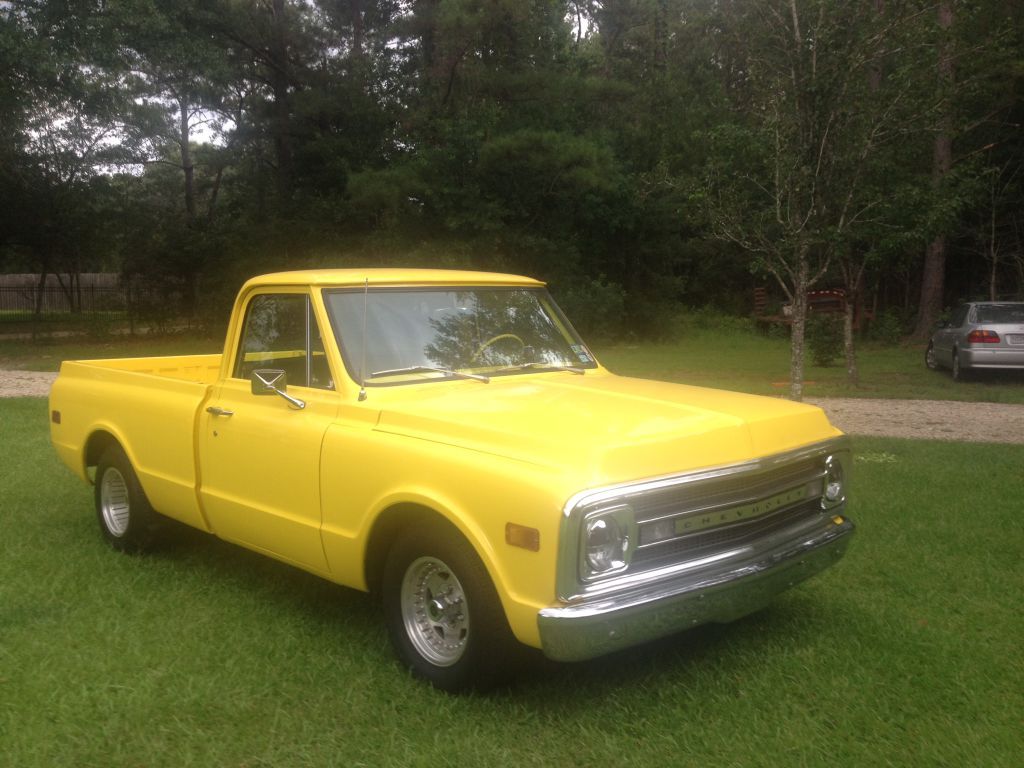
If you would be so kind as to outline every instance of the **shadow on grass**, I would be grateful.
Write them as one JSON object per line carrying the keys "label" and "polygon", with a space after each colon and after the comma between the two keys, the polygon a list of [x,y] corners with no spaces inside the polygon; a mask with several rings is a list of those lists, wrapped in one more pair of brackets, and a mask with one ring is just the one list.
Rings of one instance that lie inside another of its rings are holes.
{"label": "shadow on grass", "polygon": [[[784,595],[757,613],[731,623],[705,625],[595,659],[574,663],[553,662],[536,649],[524,648],[520,658],[509,661],[517,667],[512,684],[475,696],[494,701],[544,701],[543,708],[570,710],[627,689],[652,689],[668,680],[702,680],[701,685],[730,685],[753,661],[782,647],[800,646],[806,637],[819,638],[822,632],[834,632],[833,607],[798,592]],[[383,616],[378,596],[347,588],[170,520],[156,549],[136,558],[173,574],[185,569],[199,582],[214,585],[217,592],[234,602],[255,603],[266,610],[265,617],[314,631],[314,642],[339,643],[369,663],[378,664],[390,675],[406,676],[386,641]],[[410,677],[406,683],[431,694],[429,686]],[[330,654],[333,648],[325,646],[320,652]]]}

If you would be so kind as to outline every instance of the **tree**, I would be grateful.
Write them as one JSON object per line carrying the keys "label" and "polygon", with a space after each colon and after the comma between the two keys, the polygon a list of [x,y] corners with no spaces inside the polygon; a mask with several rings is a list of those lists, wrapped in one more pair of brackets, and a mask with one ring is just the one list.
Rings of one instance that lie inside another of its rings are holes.
{"label": "tree", "polygon": [[74,292],[78,276],[85,266],[101,263],[109,240],[100,229],[104,218],[103,208],[110,203],[102,170],[117,160],[135,139],[123,116],[131,109],[117,86],[116,74],[92,64],[97,46],[103,42],[103,29],[96,4],[83,0],[58,2],[28,2],[0,7],[0,36],[10,47],[3,46],[7,75],[0,96],[6,113],[1,133],[3,162],[0,166],[0,184],[5,200],[0,248],[23,255],[26,266],[39,275],[36,312],[41,312],[42,290],[49,274],[66,273],[65,286],[75,307]]}
{"label": "tree", "polygon": [[[837,7],[822,0],[777,0],[752,6],[726,3],[721,20],[724,35],[739,54],[734,61],[741,74],[723,73],[735,82],[728,91],[740,118],[715,130],[715,153],[709,161],[705,197],[714,234],[752,254],[754,267],[771,275],[785,293],[792,311],[790,397],[802,399],[807,291],[826,275],[839,253],[857,238],[880,199],[868,194],[865,179],[882,146],[905,128],[899,111],[910,83],[897,83],[893,89],[872,88],[872,69],[885,53],[893,23],[882,20],[869,5],[853,4]],[[846,261],[851,282],[858,280],[863,268]]]}
{"label": "tree", "polygon": [[[937,73],[940,92],[943,98],[942,116],[933,142],[932,183],[938,189],[951,171],[953,160],[953,141],[954,121],[952,95],[955,82],[954,0],[940,0],[936,6],[939,36]],[[930,336],[943,305],[943,294],[947,249],[946,232],[939,232],[928,245],[924,256],[918,317],[912,337],[922,340]]]}

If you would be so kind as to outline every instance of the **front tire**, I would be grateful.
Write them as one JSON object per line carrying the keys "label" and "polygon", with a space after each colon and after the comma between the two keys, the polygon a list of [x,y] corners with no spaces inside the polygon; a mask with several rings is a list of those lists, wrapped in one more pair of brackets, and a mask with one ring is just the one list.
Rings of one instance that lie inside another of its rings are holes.
{"label": "front tire", "polygon": [[925,363],[927,368],[934,371],[938,369],[938,363],[933,344],[929,342],[925,355]]}
{"label": "front tire", "polygon": [[116,550],[123,552],[138,552],[146,550],[153,544],[159,524],[159,516],[152,508],[126,455],[120,446],[111,446],[102,455],[97,466],[95,478],[95,504],[100,530],[105,540]]}
{"label": "front tire", "polygon": [[470,545],[454,529],[429,528],[408,531],[396,540],[387,558],[382,586],[385,617],[390,638],[399,658],[414,674],[442,690],[455,693],[470,689],[485,690],[505,681],[513,670],[517,647],[487,570]]}

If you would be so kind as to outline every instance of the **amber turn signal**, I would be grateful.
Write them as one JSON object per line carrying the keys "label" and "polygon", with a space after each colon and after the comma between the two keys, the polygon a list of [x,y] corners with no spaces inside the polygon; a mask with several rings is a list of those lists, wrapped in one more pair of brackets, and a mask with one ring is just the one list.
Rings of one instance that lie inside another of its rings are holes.
{"label": "amber turn signal", "polygon": [[536,552],[540,550],[540,533],[538,529],[513,523],[507,523],[505,530],[506,543],[512,546],[518,547]]}

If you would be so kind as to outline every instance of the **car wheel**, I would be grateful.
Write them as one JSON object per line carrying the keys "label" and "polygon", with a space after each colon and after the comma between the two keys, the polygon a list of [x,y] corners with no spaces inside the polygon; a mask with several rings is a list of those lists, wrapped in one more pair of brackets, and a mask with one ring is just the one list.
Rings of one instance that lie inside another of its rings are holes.
{"label": "car wheel", "polygon": [[159,524],[159,516],[152,508],[124,451],[118,446],[111,446],[102,455],[97,466],[95,478],[95,506],[102,535],[114,549],[124,552],[136,552],[145,550],[154,542]]}
{"label": "car wheel", "polygon": [[925,355],[925,363],[928,369],[933,370],[937,370],[939,367],[933,344],[929,342]]}
{"label": "car wheel", "polygon": [[959,382],[963,382],[967,380],[967,371],[961,367],[960,361],[958,353],[954,351],[952,359],[952,363],[951,367],[953,380]]}
{"label": "car wheel", "polygon": [[383,577],[383,597],[385,616],[391,641],[400,659],[415,675],[448,692],[458,692],[470,689],[484,690],[505,681],[513,669],[516,646],[497,595],[486,569],[470,545],[454,531],[434,529],[408,531],[395,542],[388,556]]}

